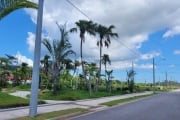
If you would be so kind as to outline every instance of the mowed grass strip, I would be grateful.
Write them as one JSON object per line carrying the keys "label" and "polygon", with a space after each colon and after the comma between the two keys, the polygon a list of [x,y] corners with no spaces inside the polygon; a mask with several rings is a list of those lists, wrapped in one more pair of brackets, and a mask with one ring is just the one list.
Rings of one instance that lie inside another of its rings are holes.
{"label": "mowed grass strip", "polygon": [[52,93],[52,91],[45,92],[40,93],[39,98],[43,100],[73,100],[71,101],[76,100],[88,99],[95,98],[106,97],[110,96],[121,95],[119,92],[109,93],[105,91],[93,92],[92,91],[91,97],[88,92],[84,90],[77,90],[67,89],[63,89],[59,91],[55,97]]}
{"label": "mowed grass strip", "polygon": [[52,112],[40,114],[36,116],[33,118],[26,116],[28,117],[23,117],[15,119],[16,120],[43,120],[55,118],[59,119],[57,118],[61,119],[61,117],[74,114],[77,113],[83,113],[89,111],[87,109],[79,108],[73,108],[71,109],[63,110]]}
{"label": "mowed grass strip", "polygon": [[0,109],[6,108],[17,107],[21,106],[25,106],[29,104],[29,100],[27,99],[25,99],[18,97],[10,95],[9,94],[0,92]]}
{"label": "mowed grass strip", "polygon": [[113,106],[123,103],[129,102],[143,98],[148,97],[153,95],[155,94],[147,94],[149,95],[136,96],[128,98],[115,100],[103,103],[100,104],[100,105]]}

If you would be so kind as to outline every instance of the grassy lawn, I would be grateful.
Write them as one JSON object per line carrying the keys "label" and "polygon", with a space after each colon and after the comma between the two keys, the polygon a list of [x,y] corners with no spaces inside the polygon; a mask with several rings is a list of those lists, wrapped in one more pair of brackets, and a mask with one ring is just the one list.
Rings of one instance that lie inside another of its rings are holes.
{"label": "grassy lawn", "polygon": [[90,97],[87,91],[75,90],[61,90],[61,92],[60,90],[56,96],[53,96],[52,92],[50,91],[47,92],[39,95],[40,99],[44,99],[55,100],[78,100],[92,98],[106,97],[107,96],[120,95],[120,93],[116,94],[118,93],[111,94],[106,92],[92,92],[92,94]]}
{"label": "grassy lawn", "polygon": [[[29,99],[25,99],[23,98],[10,95],[7,93],[0,92],[0,109],[11,108],[17,107],[28,106],[29,104]],[[37,103],[41,104],[45,104],[45,102],[44,101],[40,101]]]}
{"label": "grassy lawn", "polygon": [[52,112],[41,114],[40,114],[33,118],[29,117],[23,117],[15,119],[16,120],[44,120],[52,118],[61,117],[67,115],[71,115],[77,113],[83,113],[89,111],[86,109],[78,108],[74,108],[72,109],[64,110]]}
{"label": "grassy lawn", "polygon": [[4,93],[0,92],[0,109],[4,108],[8,108],[15,107],[24,106],[29,104],[29,100],[14,96],[10,95],[9,95],[6,93]]}
{"label": "grassy lawn", "polygon": [[115,100],[108,102],[103,103],[100,105],[113,106],[118,105],[119,104],[128,102],[132,101],[143,98],[154,95],[155,94],[149,94],[149,95],[135,96],[136,97],[127,98],[123,99]]}

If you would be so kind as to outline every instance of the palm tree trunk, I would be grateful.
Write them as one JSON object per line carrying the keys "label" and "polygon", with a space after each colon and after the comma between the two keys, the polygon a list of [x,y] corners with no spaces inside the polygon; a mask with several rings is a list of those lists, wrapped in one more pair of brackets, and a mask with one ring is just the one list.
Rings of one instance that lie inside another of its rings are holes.
{"label": "palm tree trunk", "polygon": [[57,86],[58,84],[57,85],[58,79],[58,74],[59,72],[57,67],[56,64],[54,64],[53,69],[53,95],[57,95]]}
{"label": "palm tree trunk", "polygon": [[109,85],[106,73],[107,68],[106,67],[106,62],[105,65],[105,75],[106,87],[106,91],[108,91],[108,85]]}
{"label": "palm tree trunk", "polygon": [[91,77],[90,75],[88,83],[89,91],[89,95],[90,97],[92,92],[91,83]]}
{"label": "palm tree trunk", "polygon": [[83,77],[84,78],[86,83],[85,83],[87,90],[89,88],[88,85],[88,83],[85,72],[84,65],[83,57],[82,52],[82,48],[83,40],[81,39],[80,49],[81,63],[82,67]]}
{"label": "palm tree trunk", "polygon": [[99,58],[100,56],[99,65],[99,69],[98,78],[96,91],[98,91],[99,87],[99,85],[101,78],[101,61],[102,63],[101,59],[102,53],[102,48],[101,43],[102,39],[100,42],[100,54]]}

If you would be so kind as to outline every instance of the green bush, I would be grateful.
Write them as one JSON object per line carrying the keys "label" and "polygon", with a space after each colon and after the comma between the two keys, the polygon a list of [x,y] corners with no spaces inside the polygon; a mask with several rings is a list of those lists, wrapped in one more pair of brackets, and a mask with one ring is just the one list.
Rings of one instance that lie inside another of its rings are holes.
{"label": "green bush", "polygon": [[22,84],[16,87],[18,90],[30,90],[31,89],[31,85],[29,84]]}

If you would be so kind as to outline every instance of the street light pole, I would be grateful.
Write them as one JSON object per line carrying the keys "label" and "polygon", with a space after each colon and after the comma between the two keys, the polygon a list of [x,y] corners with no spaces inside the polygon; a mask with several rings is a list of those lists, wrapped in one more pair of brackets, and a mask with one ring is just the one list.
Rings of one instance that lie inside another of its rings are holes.
{"label": "street light pole", "polygon": [[155,93],[155,65],[154,56],[153,59],[153,93]]}
{"label": "street light pole", "polygon": [[39,70],[40,58],[41,44],[41,40],[42,26],[42,22],[43,10],[43,6],[44,0],[39,0],[38,7],[37,21],[36,32],[36,38],[35,43],[34,56],[33,69],[32,80],[31,87],[30,104],[29,115],[30,117],[34,117],[37,113],[37,107],[38,99],[38,95],[39,79]]}

